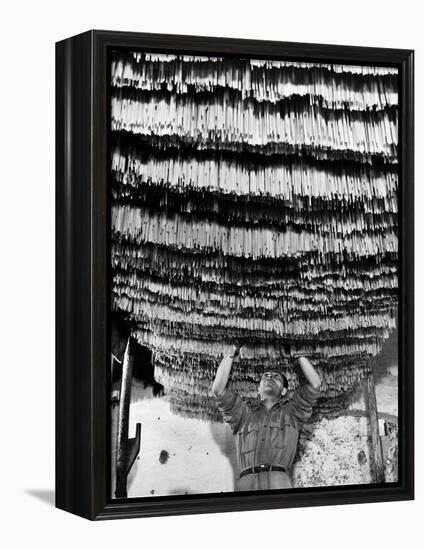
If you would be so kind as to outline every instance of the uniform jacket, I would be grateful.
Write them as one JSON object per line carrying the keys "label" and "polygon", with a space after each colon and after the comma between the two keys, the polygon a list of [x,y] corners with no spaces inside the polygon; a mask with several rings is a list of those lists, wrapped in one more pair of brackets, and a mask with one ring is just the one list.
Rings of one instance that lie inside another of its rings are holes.
{"label": "uniform jacket", "polygon": [[319,395],[319,390],[314,390],[309,384],[305,384],[296,390],[292,399],[284,404],[281,399],[268,411],[265,405],[260,400],[254,401],[245,401],[236,393],[226,389],[223,395],[215,398],[218,407],[223,414],[224,421],[230,425],[235,436],[240,470],[263,464],[279,465],[289,469],[294,461],[299,435],[303,425],[311,416],[313,407]]}

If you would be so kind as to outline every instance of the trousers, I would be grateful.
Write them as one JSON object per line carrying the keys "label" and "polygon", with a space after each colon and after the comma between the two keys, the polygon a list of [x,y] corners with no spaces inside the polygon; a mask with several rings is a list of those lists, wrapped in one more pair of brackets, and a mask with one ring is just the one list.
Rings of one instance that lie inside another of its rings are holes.
{"label": "trousers", "polygon": [[266,471],[262,472],[248,474],[237,480],[236,487],[236,491],[248,491],[274,489],[284,489],[293,487],[292,481],[287,472],[273,471]]}

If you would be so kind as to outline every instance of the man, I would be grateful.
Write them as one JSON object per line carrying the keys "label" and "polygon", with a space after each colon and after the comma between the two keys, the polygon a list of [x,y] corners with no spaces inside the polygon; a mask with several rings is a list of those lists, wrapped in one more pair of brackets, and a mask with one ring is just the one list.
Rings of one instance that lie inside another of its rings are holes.
{"label": "man", "polygon": [[298,363],[306,379],[306,383],[299,387],[290,401],[283,405],[282,398],[287,393],[288,383],[286,377],[278,371],[268,371],[263,374],[258,389],[259,399],[255,402],[243,401],[239,395],[229,390],[227,386],[233,362],[239,356],[240,346],[234,346],[232,354],[224,358],[218,368],[212,388],[212,393],[225,421],[231,426],[236,442],[240,476],[235,490],[244,491],[289,488],[293,487],[289,472],[295,456],[299,434],[303,425],[312,414],[312,408],[319,394],[320,377],[308,359],[304,357],[298,358]]}

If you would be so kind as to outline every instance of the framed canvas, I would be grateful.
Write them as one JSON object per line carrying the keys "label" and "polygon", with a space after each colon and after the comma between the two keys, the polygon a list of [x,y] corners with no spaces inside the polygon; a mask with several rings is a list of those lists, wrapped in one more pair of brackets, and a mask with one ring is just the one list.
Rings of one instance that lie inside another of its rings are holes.
{"label": "framed canvas", "polygon": [[402,500],[413,498],[414,461],[413,430],[413,236],[413,51],[209,37],[92,31],[56,43],[56,506],[89,519],[100,519]]}

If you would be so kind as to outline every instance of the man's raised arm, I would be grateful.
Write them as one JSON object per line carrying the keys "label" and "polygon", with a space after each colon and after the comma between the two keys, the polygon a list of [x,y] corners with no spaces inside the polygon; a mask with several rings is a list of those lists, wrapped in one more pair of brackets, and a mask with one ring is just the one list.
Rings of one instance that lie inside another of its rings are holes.
{"label": "man's raised arm", "polygon": [[239,354],[240,346],[233,345],[233,352],[229,355],[223,358],[217,370],[213,384],[212,389],[212,395],[215,397],[219,397],[223,395],[227,386],[228,381],[230,376],[233,361]]}
{"label": "man's raised arm", "polygon": [[321,384],[321,380],[319,375],[309,360],[305,357],[298,357],[298,363],[308,383],[314,390],[318,390]]}
{"label": "man's raised arm", "polygon": [[321,384],[321,380],[319,375],[309,360],[305,357],[299,357],[297,361],[305,377],[307,382],[297,388],[291,400],[288,405],[288,408],[291,412],[292,419],[295,426],[300,432],[304,423],[308,421],[312,414],[314,405],[315,405],[319,395],[319,389]]}
{"label": "man's raised arm", "polygon": [[219,366],[212,387],[212,394],[215,399],[218,409],[222,412],[224,421],[230,425],[234,433],[240,430],[244,423],[249,411],[248,407],[238,394],[229,390],[227,386],[231,371],[233,361],[239,354],[240,346],[234,346],[233,351],[229,356],[224,357]]}

